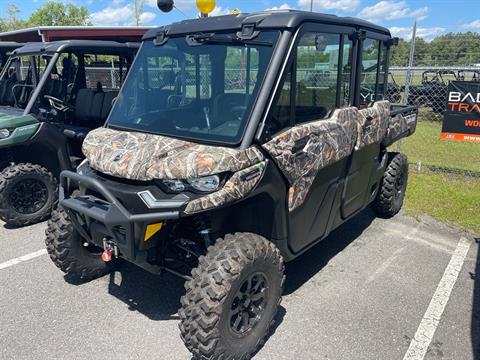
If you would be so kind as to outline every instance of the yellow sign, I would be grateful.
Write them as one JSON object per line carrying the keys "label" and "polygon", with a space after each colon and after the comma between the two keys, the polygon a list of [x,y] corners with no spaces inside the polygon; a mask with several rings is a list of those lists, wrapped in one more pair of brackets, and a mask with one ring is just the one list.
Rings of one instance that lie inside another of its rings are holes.
{"label": "yellow sign", "polygon": [[216,5],[216,4],[215,0],[196,0],[196,5],[200,12],[204,14],[208,14],[212,12],[215,9]]}
{"label": "yellow sign", "polygon": [[230,13],[232,15],[240,14],[242,12],[237,8],[233,9]]}
{"label": "yellow sign", "polygon": [[159,231],[162,229],[163,223],[158,223],[154,224],[151,224],[147,226],[144,238],[144,241],[147,241],[152,237]]}

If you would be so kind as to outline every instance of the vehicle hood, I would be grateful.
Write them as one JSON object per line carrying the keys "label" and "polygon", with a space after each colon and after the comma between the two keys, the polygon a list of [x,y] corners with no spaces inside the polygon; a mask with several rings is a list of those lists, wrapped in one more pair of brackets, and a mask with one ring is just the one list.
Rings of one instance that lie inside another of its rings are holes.
{"label": "vehicle hood", "polygon": [[0,128],[16,128],[24,126],[38,123],[37,119],[30,115],[23,115],[23,109],[21,112],[15,111],[15,108],[9,108],[13,111],[9,112],[6,112],[10,109],[5,107],[0,107]]}
{"label": "vehicle hood", "polygon": [[227,172],[236,172],[263,161],[264,157],[261,151],[255,146],[242,150],[218,146],[203,145],[160,135],[126,131],[121,131],[108,128],[100,128],[89,132],[83,144],[83,153],[89,161],[92,168],[105,174],[128,179],[146,181],[156,179],[187,179]]}

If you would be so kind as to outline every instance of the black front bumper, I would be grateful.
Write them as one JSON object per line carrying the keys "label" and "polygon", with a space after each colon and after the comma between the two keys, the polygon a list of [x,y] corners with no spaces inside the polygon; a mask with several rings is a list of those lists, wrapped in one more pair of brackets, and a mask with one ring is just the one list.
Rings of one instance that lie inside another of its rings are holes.
{"label": "black front bumper", "polygon": [[65,198],[61,197],[60,204],[68,214],[75,228],[83,238],[103,248],[103,240],[113,241],[118,248],[121,256],[131,261],[139,262],[145,259],[146,255],[144,243],[144,236],[146,228],[149,224],[159,223],[168,220],[178,219],[186,201],[185,199],[175,201],[169,200],[163,202],[164,206],[156,209],[152,212],[138,213],[132,214],[106,185],[97,178],[86,175],[82,175],[69,171],[63,171],[60,176],[61,194],[71,194],[72,183],[77,184],[85,195],[81,195]]}

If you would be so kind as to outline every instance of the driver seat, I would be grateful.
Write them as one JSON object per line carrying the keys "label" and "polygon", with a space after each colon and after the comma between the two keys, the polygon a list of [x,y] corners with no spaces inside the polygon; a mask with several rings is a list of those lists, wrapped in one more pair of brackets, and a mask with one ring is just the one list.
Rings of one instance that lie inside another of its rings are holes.
{"label": "driver seat", "polygon": [[239,121],[232,110],[234,107],[243,106],[247,105],[250,97],[248,94],[232,93],[224,93],[218,95],[214,98],[212,112],[211,128],[214,128],[224,123],[231,121]]}

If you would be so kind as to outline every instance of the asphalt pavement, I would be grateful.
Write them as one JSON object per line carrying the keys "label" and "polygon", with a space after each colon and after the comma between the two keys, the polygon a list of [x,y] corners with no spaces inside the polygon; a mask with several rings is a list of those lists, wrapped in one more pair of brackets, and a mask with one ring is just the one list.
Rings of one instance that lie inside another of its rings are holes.
{"label": "asphalt pavement", "polygon": [[[480,359],[480,277],[479,240],[470,235],[457,232],[428,218],[418,220],[401,215],[389,220],[376,219],[370,211],[366,210],[331,234],[328,238],[287,266],[286,288],[275,326],[266,343],[253,359],[379,359],[383,360],[460,359]],[[160,276],[152,275],[130,264],[123,263],[117,272],[91,282],[82,283],[66,277],[53,264],[43,250],[45,223],[19,229],[10,229],[0,222],[0,359],[191,359],[179,336],[177,308],[183,291],[183,281],[167,274]]]}

